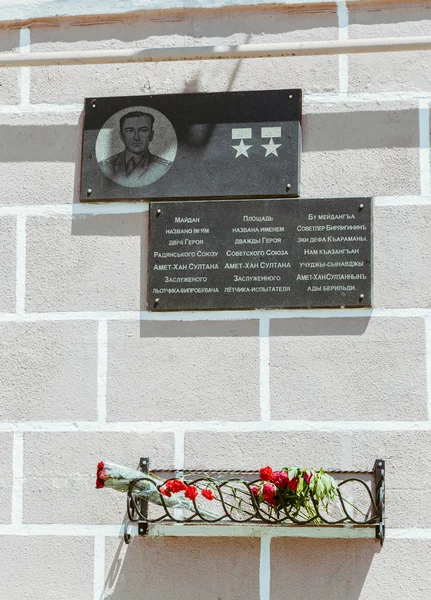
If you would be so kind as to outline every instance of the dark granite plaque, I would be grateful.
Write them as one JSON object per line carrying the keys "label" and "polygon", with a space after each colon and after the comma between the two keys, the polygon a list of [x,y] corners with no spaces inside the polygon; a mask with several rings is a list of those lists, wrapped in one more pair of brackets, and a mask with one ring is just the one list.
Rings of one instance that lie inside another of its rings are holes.
{"label": "dark granite plaque", "polygon": [[299,164],[301,144],[301,90],[289,90],[157,95],[87,99],[85,103],[82,162],[81,199],[86,201],[130,199],[188,199],[210,197],[299,197]]}
{"label": "dark granite plaque", "polygon": [[333,199],[263,200],[232,200],[181,202],[151,202],[150,207],[149,292],[149,310],[160,311],[223,309],[339,307],[371,307],[371,198],[338,198]]}

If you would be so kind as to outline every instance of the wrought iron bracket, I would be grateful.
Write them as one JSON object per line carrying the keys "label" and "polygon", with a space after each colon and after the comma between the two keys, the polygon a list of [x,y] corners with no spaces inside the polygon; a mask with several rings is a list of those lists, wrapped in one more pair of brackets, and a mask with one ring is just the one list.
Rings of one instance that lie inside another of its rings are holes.
{"label": "wrought iron bracket", "polygon": [[380,518],[376,526],[376,538],[380,540],[381,547],[383,546],[385,535],[385,461],[381,459],[376,459],[374,466],[375,485],[376,503]]}
{"label": "wrought iron bracket", "polygon": [[[132,495],[132,491],[130,488],[127,495],[127,506],[128,520],[126,520],[124,527],[124,540],[126,544],[129,544],[131,539],[131,535],[128,530],[131,523],[138,522],[138,535],[141,536],[147,535],[148,531],[148,521],[146,520],[148,517],[148,501],[142,498],[138,498],[139,508],[137,507]],[[150,462],[149,457],[141,457],[139,465],[139,470],[144,474],[149,474],[149,466]]]}
{"label": "wrought iron bracket", "polygon": [[[375,528],[375,536],[383,546],[385,534],[385,460],[377,459],[372,471],[330,471],[338,479],[338,496],[336,504],[339,515],[335,518],[330,518],[313,498],[314,513],[305,518],[286,510],[282,513],[275,514],[270,508],[259,505],[251,492],[252,484],[260,481],[258,472],[242,471],[233,472],[229,471],[206,472],[200,471],[182,471],[181,475],[187,484],[205,487],[210,480],[218,495],[221,506],[221,515],[211,519],[194,502],[190,517],[178,516],[174,510],[166,504],[165,497],[161,494],[157,514],[150,517],[148,500],[138,496],[134,487],[136,480],[130,484],[127,496],[127,504],[128,520],[125,525],[124,532],[125,543],[130,543],[131,535],[128,530],[131,523],[136,523],[138,536],[149,535],[149,524],[162,522],[172,526],[176,523],[203,526],[208,525],[229,527],[237,525],[262,525],[288,527],[291,536],[292,527],[307,527],[311,538],[317,533],[329,528],[345,529],[347,534],[357,528],[358,534],[350,537],[373,537],[364,534],[364,528]],[[349,484],[357,486],[369,501],[369,508],[359,516],[352,511],[351,497],[344,486]],[[238,508],[232,500],[230,484],[243,485],[241,492],[246,500],[247,509],[238,512]],[[151,470],[152,475],[161,477],[161,481],[178,478],[179,474],[171,470]],[[146,457],[140,459],[139,470],[143,473],[142,482],[150,471],[150,459]]]}

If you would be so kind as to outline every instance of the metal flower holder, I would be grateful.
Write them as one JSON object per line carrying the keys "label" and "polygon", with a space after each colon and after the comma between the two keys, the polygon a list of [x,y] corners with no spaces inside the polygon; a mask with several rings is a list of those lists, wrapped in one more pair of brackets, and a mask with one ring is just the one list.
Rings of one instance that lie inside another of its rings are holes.
{"label": "metal flower holder", "polygon": [[[211,485],[215,495],[212,505],[216,502],[218,514],[208,519],[207,511],[193,501],[194,510],[185,510],[167,506],[164,495],[160,494],[161,504],[156,506],[138,496],[136,485],[137,481],[151,481],[144,476],[149,470],[149,458],[142,458],[140,462],[142,477],[131,482],[127,495],[127,510],[130,523],[138,523],[138,535],[147,535],[149,524],[163,522],[167,525],[177,523],[191,525],[219,524],[223,525],[254,524],[265,524],[269,526],[304,527],[312,528],[343,527],[375,527],[375,536],[383,546],[385,531],[385,460],[377,459],[371,471],[327,471],[338,483],[337,498],[326,505],[318,502],[311,496],[312,510],[295,512],[290,507],[277,511],[264,503],[258,503],[250,487],[261,481],[258,473],[249,471],[177,471],[156,469],[150,472],[161,479],[160,489],[166,480],[182,477],[188,485],[192,485],[201,490]],[[130,542],[127,522],[124,537],[126,543]]]}

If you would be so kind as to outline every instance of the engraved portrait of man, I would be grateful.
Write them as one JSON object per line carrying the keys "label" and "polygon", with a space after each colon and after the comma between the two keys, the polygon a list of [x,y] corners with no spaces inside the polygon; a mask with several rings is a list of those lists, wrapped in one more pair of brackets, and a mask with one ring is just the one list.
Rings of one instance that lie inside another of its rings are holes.
{"label": "engraved portrait of man", "polygon": [[173,163],[150,152],[150,145],[156,132],[154,126],[154,116],[148,112],[140,111],[134,111],[124,114],[119,120],[119,127],[118,134],[124,146],[124,150],[99,162],[99,167],[112,181],[126,187],[139,187],[149,185],[164,175]]}

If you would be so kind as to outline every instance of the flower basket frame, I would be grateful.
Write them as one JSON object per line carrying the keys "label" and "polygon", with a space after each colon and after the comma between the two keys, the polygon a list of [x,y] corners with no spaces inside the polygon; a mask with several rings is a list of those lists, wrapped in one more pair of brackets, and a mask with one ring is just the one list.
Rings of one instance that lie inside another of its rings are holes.
{"label": "flower basket frame", "polygon": [[[142,473],[142,478],[136,479],[130,483],[127,494],[127,507],[128,521],[125,526],[124,535],[125,542],[129,544],[131,536],[129,530],[130,524],[136,523],[138,536],[155,535],[219,535],[227,535],[249,526],[254,535],[264,527],[277,528],[278,535],[286,535],[302,537],[375,537],[383,546],[385,534],[385,460],[376,459],[372,471],[349,471],[335,470],[327,472],[337,480],[337,518],[329,518],[312,496],[313,513],[306,516],[295,514],[290,510],[275,511],[257,501],[252,491],[253,484],[260,481],[258,471],[204,471],[188,470],[178,471],[158,469],[151,469],[151,475],[167,480],[181,477],[188,485],[204,487],[210,483],[216,491],[219,500],[220,516],[216,518],[208,518],[193,500],[194,511],[185,516],[183,512],[168,506],[162,493],[158,515],[149,515],[149,502],[136,494],[136,481],[146,481],[146,476],[150,471],[150,459],[146,457],[140,459],[139,469]],[[356,486],[369,500],[368,510],[360,519],[352,508],[354,499],[343,493],[349,484]],[[234,492],[235,499],[232,503],[232,488],[241,485],[240,501]],[[247,509],[238,510],[238,503],[243,501]]]}

